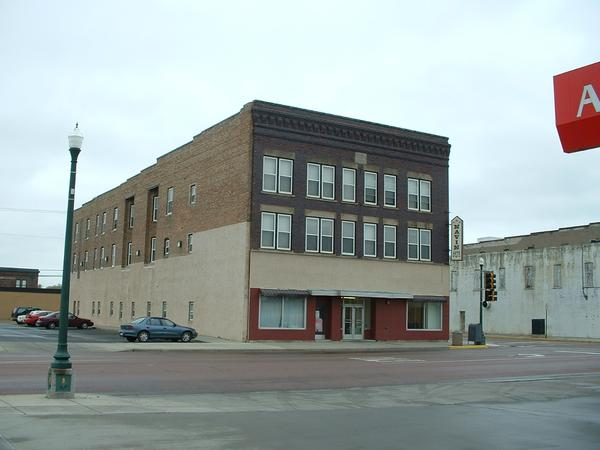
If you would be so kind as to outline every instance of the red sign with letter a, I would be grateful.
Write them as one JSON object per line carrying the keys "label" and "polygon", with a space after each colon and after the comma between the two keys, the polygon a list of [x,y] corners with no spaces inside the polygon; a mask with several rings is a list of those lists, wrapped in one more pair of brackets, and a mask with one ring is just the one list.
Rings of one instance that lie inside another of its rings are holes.
{"label": "red sign with letter a", "polygon": [[565,153],[571,153],[596,147],[600,147],[600,62],[598,62],[578,69],[554,76],[554,89],[556,124],[561,143]]}

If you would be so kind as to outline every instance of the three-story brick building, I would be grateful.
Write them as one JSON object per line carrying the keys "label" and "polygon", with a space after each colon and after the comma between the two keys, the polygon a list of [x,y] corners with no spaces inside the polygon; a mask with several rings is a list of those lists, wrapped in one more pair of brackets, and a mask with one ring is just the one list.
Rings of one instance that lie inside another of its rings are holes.
{"label": "three-story brick building", "polygon": [[445,137],[254,100],[237,114],[195,136],[192,141],[158,158],[156,163],[116,188],[93,199],[75,212],[72,293],[73,308],[92,316],[97,325],[115,327],[141,315],[167,315],[175,321],[193,325],[203,334],[238,340],[301,339],[448,339],[449,281],[448,250],[448,163],[450,147]]}

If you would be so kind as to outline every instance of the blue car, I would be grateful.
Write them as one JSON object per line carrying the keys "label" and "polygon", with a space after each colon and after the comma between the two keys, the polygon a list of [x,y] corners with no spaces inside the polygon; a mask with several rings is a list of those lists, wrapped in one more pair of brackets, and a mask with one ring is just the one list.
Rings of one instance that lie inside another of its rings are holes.
{"label": "blue car", "polygon": [[188,342],[197,337],[198,334],[194,328],[177,325],[169,319],[158,317],[140,317],[128,324],[121,325],[119,335],[125,338],[130,342],[138,341],[145,342],[152,339]]}

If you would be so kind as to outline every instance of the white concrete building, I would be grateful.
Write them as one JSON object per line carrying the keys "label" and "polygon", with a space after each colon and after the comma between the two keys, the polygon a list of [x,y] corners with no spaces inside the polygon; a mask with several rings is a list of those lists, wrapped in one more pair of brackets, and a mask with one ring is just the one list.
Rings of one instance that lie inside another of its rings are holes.
{"label": "white concrete building", "polygon": [[600,288],[598,268],[600,264],[600,223],[593,223],[588,225],[534,233],[464,245],[463,260],[451,262],[450,327],[452,331],[467,331],[469,323],[479,323],[480,273],[480,257],[484,260],[483,271],[495,271],[498,300],[489,304],[483,311],[484,330],[486,334],[504,334],[525,335],[546,333],[548,337],[581,338],[600,338]]}

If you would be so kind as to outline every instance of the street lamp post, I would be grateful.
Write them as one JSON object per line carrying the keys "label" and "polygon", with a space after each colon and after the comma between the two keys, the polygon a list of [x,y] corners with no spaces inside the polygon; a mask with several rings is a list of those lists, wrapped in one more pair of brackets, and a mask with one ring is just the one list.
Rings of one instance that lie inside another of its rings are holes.
{"label": "street lamp post", "polygon": [[67,347],[69,298],[70,286],[72,235],[74,203],[77,158],[81,150],[83,140],[83,136],[77,125],[68,137],[71,157],[70,176],[64,250],[59,322],[59,329],[57,350],[48,372],[48,381],[47,398],[74,398],[72,367]]}
{"label": "street lamp post", "polygon": [[480,274],[480,317],[481,339],[481,344],[485,346],[485,337],[483,329],[484,325],[483,324],[483,294],[484,288],[483,271],[483,267],[485,262],[482,256],[479,258]]}

